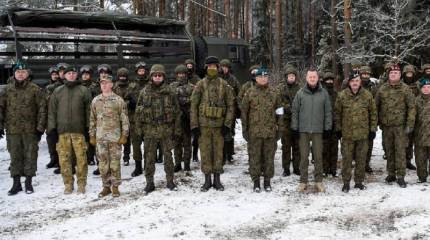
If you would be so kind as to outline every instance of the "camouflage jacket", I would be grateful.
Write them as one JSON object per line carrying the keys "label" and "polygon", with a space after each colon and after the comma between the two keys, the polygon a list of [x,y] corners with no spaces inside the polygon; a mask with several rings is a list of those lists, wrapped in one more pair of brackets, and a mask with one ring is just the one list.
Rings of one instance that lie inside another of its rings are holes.
{"label": "camouflage jacket", "polygon": [[416,102],[415,100],[417,114],[416,115],[414,135],[415,139],[415,145],[422,146],[430,146],[430,96],[423,95],[419,95],[416,99]]}
{"label": "camouflage jacket", "polygon": [[410,89],[412,92],[414,96],[415,97],[419,95],[420,93],[420,89],[418,83],[419,82],[414,82],[412,83],[405,83]]}
{"label": "camouflage jacket", "polygon": [[221,78],[224,79],[233,90],[234,96],[235,115],[235,118],[239,118],[240,116],[239,105],[239,101],[238,97],[240,90],[240,84],[236,77],[232,74],[228,74],[226,75],[221,75]]}
{"label": "camouflage jacket", "polygon": [[123,99],[119,96],[113,93],[109,96],[104,96],[101,94],[97,96],[92,100],[90,116],[90,121],[89,134],[91,137],[96,136],[97,141],[118,142],[121,136],[129,136],[129,123],[127,113],[126,105]]}
{"label": "camouflage jacket", "polygon": [[199,82],[201,80],[199,76],[198,75],[194,73],[195,74],[189,75],[188,76],[188,82],[194,85],[196,85],[198,81]]}
{"label": "camouflage jacket", "polygon": [[7,134],[15,134],[36,133],[36,131],[43,132],[45,131],[47,117],[46,119],[47,110],[46,105],[46,100],[44,96],[43,90],[33,83],[32,83],[25,79],[22,85],[18,85],[16,82],[12,84],[7,85],[4,93],[0,98],[0,129],[6,129]]}
{"label": "camouflage jacket", "polygon": [[353,141],[367,139],[369,132],[376,132],[377,122],[377,114],[375,102],[371,93],[362,87],[356,94],[353,94],[350,88],[346,88],[340,92],[336,100],[334,109],[336,121],[336,131],[341,131],[344,139]]}
{"label": "camouflage jacket", "polygon": [[65,84],[55,89],[52,95],[49,103],[48,124],[48,132],[50,132],[54,129],[57,129],[58,133],[80,133],[84,134],[86,129],[89,127],[89,116],[91,101],[91,94],[89,90],[78,82],[69,83],[67,81]]}
{"label": "camouflage jacket", "polygon": [[333,88],[330,88],[324,87],[329,95],[330,96],[330,100],[332,111],[332,128],[331,128],[334,132],[336,123],[335,113],[334,109],[336,100],[338,96],[338,93],[333,86]]}
{"label": "camouflage jacket", "polygon": [[412,92],[406,84],[401,82],[396,85],[391,85],[388,83],[384,83],[379,89],[377,93],[375,98],[378,115],[379,125],[383,126],[401,126],[413,128],[414,126],[416,109],[415,111],[415,99]]}
{"label": "camouflage jacket", "polygon": [[241,117],[242,127],[242,131],[247,132],[250,138],[275,138],[278,131],[283,131],[285,127],[283,120],[284,107],[279,92],[274,88],[268,87],[252,86],[245,94],[242,104],[242,113]]}
{"label": "camouflage jacket", "polygon": [[128,85],[127,93],[124,99],[129,107],[129,113],[128,115],[130,123],[134,123],[135,121],[135,115],[136,107],[130,107],[130,102],[134,103],[132,104],[137,104],[140,92],[143,90],[146,85],[149,85],[147,81],[148,80],[137,80],[130,82]]}
{"label": "camouflage jacket", "polygon": [[378,86],[373,82],[369,80],[370,81],[364,82],[362,82],[362,87],[367,90],[371,93],[373,97],[375,97],[378,89]]}
{"label": "camouflage jacket", "polygon": [[219,128],[223,126],[230,128],[232,127],[234,116],[234,94],[232,89],[225,80],[220,78],[210,79],[206,77],[204,79],[198,82],[193,92],[191,99],[191,129],[199,127],[214,127]]}
{"label": "camouflage jacket", "polygon": [[91,80],[87,81],[81,81],[82,86],[84,86],[88,88],[90,92],[91,96],[91,100],[95,97],[101,94],[101,90],[100,86],[99,81],[95,82]]}
{"label": "camouflage jacket", "polygon": [[238,105],[241,110],[241,105],[246,92],[247,92],[247,90],[251,88],[251,87],[255,85],[255,82],[253,81],[249,81],[245,83],[241,86],[239,93],[237,97],[238,101]]}
{"label": "camouflage jacket", "polygon": [[191,101],[191,97],[194,87],[194,85],[190,83],[181,82],[177,82],[172,86],[176,91],[179,106],[181,111],[181,127],[182,127],[184,131],[190,131],[190,113]]}
{"label": "camouflage jacket", "polygon": [[180,125],[181,115],[175,90],[165,83],[162,83],[159,87],[153,84],[149,84],[140,92],[135,113],[136,129],[138,135],[143,135],[147,138],[158,138],[158,139],[171,137],[182,134]]}
{"label": "camouflage jacket", "polygon": [[284,118],[283,116],[285,127],[286,132],[290,129],[291,115],[291,105],[293,102],[294,98],[296,94],[300,88],[300,85],[297,83],[292,84],[280,83],[277,88],[281,97],[283,103],[284,109]]}

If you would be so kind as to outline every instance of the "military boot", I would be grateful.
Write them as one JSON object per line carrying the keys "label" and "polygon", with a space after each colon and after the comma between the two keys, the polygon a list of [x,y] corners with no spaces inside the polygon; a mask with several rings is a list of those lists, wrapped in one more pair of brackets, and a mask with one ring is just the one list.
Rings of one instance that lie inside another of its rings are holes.
{"label": "military boot", "polygon": [[155,190],[155,186],[153,181],[147,181],[147,183],[144,189],[145,194],[149,194],[149,193],[154,191]]}
{"label": "military boot", "polygon": [[85,194],[86,190],[86,189],[85,185],[81,184],[79,185],[78,186],[77,193],[80,194]]}
{"label": "military boot", "polygon": [[418,182],[419,183],[423,183],[427,182],[427,178],[425,177],[419,177]]}
{"label": "military boot", "polygon": [[93,175],[97,175],[96,176],[100,175],[100,171],[98,167],[97,168],[97,169],[93,171]]}
{"label": "military boot", "polygon": [[350,188],[350,184],[348,183],[344,183],[343,187],[342,188],[342,192],[347,193],[349,192]]}
{"label": "military boot", "polygon": [[290,170],[291,169],[287,168],[285,169],[284,170],[282,176],[287,177],[285,176],[290,176],[291,175]]}
{"label": "military boot", "polygon": [[193,162],[199,162],[198,153],[198,148],[194,147],[193,148]]}
{"label": "military boot", "polygon": [[120,192],[119,191],[118,186],[113,186],[112,189],[112,196],[115,197],[119,197],[120,196]]}
{"label": "military boot", "polygon": [[31,194],[35,192],[34,191],[32,184],[32,176],[26,176],[25,183],[25,191],[27,194]]}
{"label": "military boot", "polygon": [[20,180],[20,176],[14,176],[13,179],[13,184],[12,188],[8,191],[8,195],[10,196],[15,195],[19,192],[22,191],[22,188]]}
{"label": "military boot", "polygon": [[373,173],[373,169],[369,166],[366,166],[365,168],[365,172],[370,174]]}
{"label": "military boot", "polygon": [[190,162],[185,162],[184,165],[184,171],[188,172],[191,171],[190,164]]}
{"label": "military boot", "polygon": [[409,160],[406,165],[406,168],[410,170],[416,170],[416,168]]}
{"label": "military boot", "polygon": [[404,177],[399,177],[397,180],[398,185],[402,188],[406,188],[407,186],[406,181],[405,183]]}
{"label": "military boot", "polygon": [[213,187],[218,191],[224,191],[224,187],[221,182],[220,179],[220,175],[219,173],[215,173],[214,176],[214,183]]}
{"label": "military boot", "polygon": [[317,182],[316,181],[315,186],[317,190],[317,192],[325,192],[325,188],[322,182]]}
{"label": "military boot", "polygon": [[307,187],[307,183],[300,183],[297,189],[298,192],[300,193],[304,193],[306,191]]}
{"label": "military boot", "polygon": [[132,173],[131,176],[134,177],[141,175],[143,172],[142,165],[142,161],[136,161],[135,164],[135,169]]}
{"label": "military boot", "polygon": [[387,183],[391,183],[395,181],[396,181],[396,177],[394,176],[390,176],[390,175],[386,177],[385,180]]}
{"label": "military boot", "polygon": [[211,175],[209,174],[205,174],[205,181],[201,188],[201,191],[205,192],[209,190],[212,186],[212,182]]}
{"label": "military boot", "polygon": [[124,162],[124,166],[129,166],[129,159],[125,159],[123,160]]}
{"label": "military boot", "polygon": [[61,170],[60,167],[58,167],[52,172],[55,174],[61,174]]}
{"label": "military boot", "polygon": [[354,186],[354,188],[357,188],[361,190],[365,190],[366,188],[366,186],[362,183],[356,183]]}
{"label": "military boot", "polygon": [[182,170],[182,168],[181,163],[177,163],[179,164],[175,164],[174,168],[174,172],[176,173]]}
{"label": "military boot", "polygon": [[178,189],[176,184],[174,183],[173,178],[169,178],[167,181],[166,187],[170,190],[173,191],[177,191]]}
{"label": "military boot", "polygon": [[296,176],[300,176],[300,170],[298,169],[293,169],[293,174],[298,175]]}
{"label": "military boot", "polygon": [[58,167],[58,159],[53,158],[52,157],[50,161],[46,166],[47,169],[51,168]]}
{"label": "military boot", "polygon": [[270,182],[270,178],[264,178],[264,188],[266,192],[271,192],[272,190]]}
{"label": "military boot", "polygon": [[260,183],[260,179],[256,180],[255,179],[254,184],[253,191],[257,193],[260,193],[261,191]]}
{"label": "military boot", "polygon": [[102,198],[112,193],[111,189],[109,188],[111,187],[103,187],[102,191],[97,195],[99,196],[97,197]]}
{"label": "military boot", "polygon": [[67,195],[71,194],[73,191],[73,184],[66,184],[65,187],[64,194]]}

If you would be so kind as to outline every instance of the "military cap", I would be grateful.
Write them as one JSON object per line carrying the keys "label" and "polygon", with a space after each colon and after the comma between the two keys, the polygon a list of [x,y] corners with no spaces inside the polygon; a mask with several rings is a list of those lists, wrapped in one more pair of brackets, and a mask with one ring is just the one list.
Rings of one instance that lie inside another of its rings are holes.
{"label": "military cap", "polygon": [[412,65],[406,65],[403,69],[403,74],[404,74],[408,72],[413,72],[411,73],[415,74],[415,67]]}
{"label": "military cap", "polygon": [[360,75],[365,73],[370,75],[372,72],[370,67],[368,66],[361,66],[359,72]]}
{"label": "military cap", "polygon": [[99,75],[101,71],[104,71],[110,74],[112,73],[112,69],[110,65],[106,64],[102,64],[97,67],[97,72]]}
{"label": "military cap", "polygon": [[87,73],[92,74],[93,70],[92,72],[92,67],[89,65],[84,65],[80,68],[79,72],[80,74]]}
{"label": "military cap", "polygon": [[57,67],[55,66],[51,66],[48,70],[49,73],[51,74],[55,72],[58,73],[59,71]]}
{"label": "military cap", "polygon": [[269,74],[269,73],[268,69],[264,68],[259,68],[256,73],[256,76],[268,76]]}
{"label": "military cap", "polygon": [[229,59],[223,59],[220,61],[220,65],[222,66],[231,67],[231,63]]}
{"label": "military cap", "polygon": [[123,68],[119,68],[117,71],[117,76],[128,76],[129,72],[127,68],[121,67]]}
{"label": "military cap", "polygon": [[72,65],[68,65],[64,70],[64,74],[68,73],[66,72],[72,72],[70,71],[74,72],[77,72],[77,68],[76,67]]}
{"label": "military cap", "polygon": [[185,65],[181,64],[177,66],[176,66],[175,70],[175,74],[182,73],[187,73],[188,71],[187,67]]}
{"label": "military cap", "polygon": [[166,75],[164,66],[160,64],[154,64],[151,68],[150,73],[151,77],[154,73],[163,73],[161,74]]}
{"label": "military cap", "polygon": [[420,87],[423,87],[425,85],[430,85],[430,78],[422,78],[424,79],[420,79],[419,82]]}
{"label": "military cap", "polygon": [[213,64],[219,64],[219,59],[217,57],[213,56],[209,56],[205,59],[205,63],[206,65]]}
{"label": "military cap", "polygon": [[24,61],[20,60],[18,60],[16,64],[14,66],[13,71],[15,72],[17,70],[28,70],[28,66],[27,65]]}

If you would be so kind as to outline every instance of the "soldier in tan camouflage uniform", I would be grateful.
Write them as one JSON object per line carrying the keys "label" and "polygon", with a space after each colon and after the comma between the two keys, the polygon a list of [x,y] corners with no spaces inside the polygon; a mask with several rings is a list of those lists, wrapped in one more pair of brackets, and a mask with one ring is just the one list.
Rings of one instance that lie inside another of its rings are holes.
{"label": "soldier in tan camouflage uniform", "polygon": [[103,184],[103,190],[99,193],[98,197],[104,197],[112,193],[112,197],[119,197],[120,193],[118,189],[121,182],[121,167],[120,163],[121,157],[121,146],[127,142],[129,131],[129,121],[128,121],[126,104],[123,99],[112,91],[113,86],[112,77],[108,76],[100,79],[101,89],[102,93],[93,99],[91,106],[90,121],[90,127],[89,132],[91,145],[96,146],[96,150],[99,161],[99,167]]}
{"label": "soldier in tan camouflage uniform", "polygon": [[[122,67],[117,70],[117,80],[114,85],[113,90],[113,92],[122,98],[125,102],[129,110],[129,105],[130,101],[129,96],[129,73],[127,68]],[[129,165],[130,156],[131,148],[131,134],[129,134],[128,137],[127,141],[123,146],[123,157],[124,165],[127,166]]]}
{"label": "soldier in tan camouflage uniform", "polygon": [[[282,158],[283,176],[290,176],[290,165],[293,164],[293,173],[300,176],[300,168],[299,170],[300,159],[298,141],[298,139],[293,137],[289,127],[290,126],[291,112],[289,111],[284,113],[284,120],[286,124],[285,130],[283,135],[281,139],[282,147]],[[286,70],[285,74],[287,79],[278,86],[279,90],[281,94],[284,104],[284,109],[290,109],[290,106],[292,103],[296,94],[301,87],[299,82],[297,70],[293,67],[289,66]]]}
{"label": "soldier in tan camouflage uniform", "polygon": [[7,150],[10,154],[11,163],[10,164],[10,174],[13,179],[13,187],[9,190],[8,195],[14,195],[22,190],[20,179],[25,176],[25,190],[27,194],[33,193],[32,178],[36,175],[38,150],[38,144],[45,130],[46,122],[46,104],[43,92],[38,86],[30,82],[28,68],[24,62],[19,61],[14,67],[13,81],[6,86],[4,94],[0,98],[0,138],[3,138],[6,129]]}
{"label": "soldier in tan camouflage uniform", "polygon": [[74,180],[72,172],[72,154],[76,155],[77,169],[77,175],[78,193],[85,193],[85,189],[87,181],[87,174],[88,170],[86,154],[87,146],[84,135],[89,126],[89,113],[91,96],[90,92],[86,87],[82,86],[78,80],[78,73],[75,67],[69,66],[64,71],[66,79],[64,85],[56,88],[50,99],[48,118],[48,133],[53,132],[58,132],[59,136],[59,141],[57,144],[57,149],[59,156],[62,176],[65,187],[64,194],[72,194],[74,187]]}
{"label": "soldier in tan camouflage uniform", "polygon": [[387,157],[387,167],[388,175],[386,179],[385,179],[387,183],[391,183],[397,180],[400,187],[405,188],[407,183],[404,180],[406,164],[405,150],[407,145],[407,135],[413,132],[415,117],[415,103],[413,94],[407,85],[400,81],[401,76],[401,72],[400,68],[397,64],[393,64],[388,73],[388,81],[381,86],[378,91],[375,99],[378,113],[379,124],[382,130],[384,147]]}
{"label": "soldier in tan camouflage uniform", "polygon": [[174,139],[178,139],[181,135],[180,120],[180,110],[178,105],[176,92],[168,85],[164,81],[166,77],[164,66],[159,64],[154,64],[151,68],[150,74],[151,82],[140,92],[137,104],[135,120],[136,122],[136,130],[140,136],[144,136],[145,168],[146,185],[144,190],[147,194],[155,190],[154,179],[155,167],[155,163],[157,156],[157,145],[161,146],[164,158],[164,169],[166,173],[166,178],[167,182],[166,187],[174,192],[178,189],[174,181],[174,170],[172,154],[172,150],[174,147]]}
{"label": "soldier in tan camouflage uniform", "polygon": [[[224,188],[220,180],[220,174],[223,173],[223,159],[224,135],[230,133],[233,119],[234,119],[234,95],[230,86],[222,79],[218,77],[219,65],[219,59],[210,55],[205,62],[207,74],[205,78],[197,83],[196,87],[193,92],[191,99],[191,128],[194,136],[200,136],[199,141],[200,150],[202,158],[202,171],[205,175],[205,182],[200,190],[207,191],[213,186],[217,190],[223,191]],[[214,175],[214,184],[212,185],[211,173]]]}
{"label": "soldier in tan camouflage uniform", "polygon": [[429,161],[430,159],[430,77],[425,77],[420,79],[419,84],[421,90],[421,94],[417,97],[415,102],[416,106],[416,111],[415,132],[415,161],[417,165],[417,171],[418,181],[421,183],[427,182]]}
{"label": "soldier in tan camouflage uniform", "polygon": [[372,94],[361,86],[362,84],[359,75],[352,75],[349,79],[349,87],[340,92],[336,100],[335,107],[335,123],[337,137],[342,140],[341,144],[342,160],[342,179],[344,184],[342,188],[342,192],[349,192],[350,186],[352,162],[355,160],[354,178],[355,184],[354,188],[362,190],[366,188],[363,183],[365,176],[365,165],[368,149],[368,140],[372,140],[376,137],[377,115],[376,106]]}
{"label": "soldier in tan camouflage uniform", "polygon": [[[409,86],[409,87],[414,95],[414,97],[417,97],[420,93],[419,84],[418,86],[416,75],[415,67],[412,65],[406,65],[403,69],[403,74],[402,78],[404,83]],[[409,134],[408,135],[408,144],[406,150],[406,168],[410,170],[416,170],[416,168],[412,163],[414,143],[414,132],[413,132]]]}
{"label": "soldier in tan camouflage uniform", "polygon": [[246,93],[242,102],[241,115],[243,136],[248,142],[249,166],[251,178],[254,183],[254,192],[260,192],[260,177],[264,176],[264,188],[267,192],[271,191],[270,179],[274,177],[274,159],[277,143],[284,131],[284,121],[283,123],[284,107],[281,98],[277,89],[269,86],[269,78],[267,69],[259,68],[256,74],[256,85],[251,87]]}
{"label": "soldier in tan camouflage uniform", "polygon": [[181,123],[180,125],[182,129],[180,138],[176,139],[174,151],[175,159],[175,172],[182,170],[181,162],[184,162],[184,171],[191,171],[190,167],[191,155],[191,141],[190,118],[190,103],[191,95],[194,89],[194,85],[188,82],[187,73],[187,69],[185,65],[178,65],[175,69],[176,78],[176,82],[172,86],[176,91],[179,105],[181,112]]}
{"label": "soldier in tan camouflage uniform", "polygon": [[[188,80],[188,82],[194,85],[194,87],[197,83],[197,82],[201,80],[199,76],[196,73],[196,64],[193,59],[187,59],[184,63],[188,70],[187,74]],[[199,142],[197,137],[196,136],[192,136],[192,154],[193,162],[197,162],[199,161],[198,154],[199,145],[198,142]]]}
{"label": "soldier in tan camouflage uniform", "polygon": [[235,115],[230,128],[232,133],[226,135],[224,141],[224,154],[223,163],[225,164],[226,161],[231,162],[233,161],[234,149],[234,140],[236,120],[238,118],[240,118],[240,112],[238,102],[238,96],[240,89],[240,84],[236,77],[232,73],[232,68],[230,60],[226,59],[223,59],[220,61],[221,73],[220,77],[226,81],[233,90],[234,96]]}

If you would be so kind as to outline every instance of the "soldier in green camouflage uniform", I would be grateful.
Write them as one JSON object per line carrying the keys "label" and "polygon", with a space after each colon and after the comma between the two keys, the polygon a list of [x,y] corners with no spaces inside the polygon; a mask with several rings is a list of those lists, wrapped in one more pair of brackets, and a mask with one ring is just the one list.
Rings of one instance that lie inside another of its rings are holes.
{"label": "soldier in green camouflage uniform", "polygon": [[[205,182],[200,190],[207,191],[213,186],[217,190],[225,190],[220,180],[220,174],[223,173],[223,157],[224,135],[230,133],[234,114],[234,94],[231,88],[226,81],[218,77],[219,61],[217,57],[209,56],[205,62],[207,74],[205,78],[197,83],[196,87],[193,92],[191,99],[191,128],[194,136],[200,136],[199,143],[202,160],[201,168],[205,176]],[[214,174],[214,184],[212,184],[211,174]]]}
{"label": "soldier in green camouflage uniform", "polygon": [[129,108],[129,115],[128,115],[130,123],[130,135],[133,154],[133,158],[135,162],[135,168],[131,175],[133,177],[139,176],[143,173],[142,164],[142,150],[143,136],[139,136],[136,127],[135,120],[135,116],[136,106],[140,92],[149,82],[146,69],[146,62],[139,62],[135,64],[136,80],[129,82],[128,92],[125,99],[128,104]]}
{"label": "soldier in green camouflage uniform", "polygon": [[251,87],[255,85],[255,75],[257,71],[260,67],[259,65],[254,65],[249,68],[249,77],[248,81],[241,86],[240,89],[237,99],[238,99],[239,110],[241,108],[241,104],[247,90]]}
{"label": "soldier in green camouflage uniform", "polygon": [[223,163],[227,162],[225,161],[232,162],[234,153],[234,143],[235,127],[236,123],[235,119],[240,117],[240,112],[238,104],[238,96],[240,89],[240,84],[236,77],[232,73],[231,64],[230,60],[226,59],[222,59],[220,62],[221,69],[221,73],[220,77],[228,83],[230,87],[232,87],[234,95],[235,116],[231,127],[231,133],[226,135],[224,141],[224,154]]}
{"label": "soldier in green camouflage uniform", "polygon": [[3,138],[6,129],[7,150],[10,154],[11,161],[10,166],[10,173],[13,180],[13,185],[7,195],[14,195],[23,190],[22,189],[20,180],[21,176],[25,176],[25,191],[29,194],[33,193],[32,178],[36,175],[38,150],[38,144],[44,132],[46,124],[46,104],[43,92],[38,86],[30,82],[28,68],[24,62],[19,61],[14,67],[14,81],[6,86],[4,94],[0,98],[0,138]]}
{"label": "soldier in green camouflage uniform", "polygon": [[144,136],[145,168],[146,186],[144,190],[147,194],[155,190],[154,179],[155,167],[155,163],[157,156],[157,145],[161,146],[164,158],[164,169],[166,173],[167,188],[171,190],[178,190],[174,181],[174,170],[172,154],[172,150],[174,146],[174,139],[178,139],[181,135],[180,120],[181,115],[175,90],[165,83],[166,73],[163,65],[154,64],[151,69],[150,74],[151,82],[140,92],[137,104],[136,115],[136,130],[140,136]]}
{"label": "soldier in green camouflage uniform", "polygon": [[[56,150],[56,144],[58,141],[58,136],[57,132],[52,134],[46,134],[46,139],[48,147],[48,151],[50,156],[50,162],[45,166],[49,169],[50,168],[59,168],[58,154]],[[49,101],[49,99],[52,93],[55,89],[56,87],[61,85],[62,84],[60,79],[59,78],[58,68],[55,66],[51,66],[48,71],[50,74],[51,78],[48,85],[45,88],[45,97],[47,104]]]}
{"label": "soldier in green camouflage uniform", "polygon": [[264,176],[264,187],[265,191],[271,191],[270,179],[274,177],[274,159],[277,146],[277,142],[280,138],[284,131],[284,124],[283,120],[284,112],[284,107],[278,91],[276,88],[269,87],[269,78],[267,69],[259,68],[256,74],[256,85],[251,87],[246,93],[242,102],[241,114],[243,137],[248,141],[249,169],[252,181],[254,182],[254,192],[260,192],[260,177]]}
{"label": "soldier in green camouflage uniform", "polygon": [[72,170],[72,155],[76,155],[78,193],[85,193],[85,189],[87,181],[87,174],[88,170],[86,153],[87,149],[87,145],[84,133],[88,131],[89,123],[89,113],[91,96],[90,92],[86,87],[82,86],[78,80],[78,73],[75,67],[69,66],[64,71],[66,79],[63,85],[55,89],[51,97],[49,105],[48,122],[48,133],[54,131],[59,133],[59,140],[57,147],[63,180],[65,187],[64,194],[72,194],[74,187],[74,180]]}
{"label": "soldier in green camouflage uniform", "polygon": [[340,92],[336,100],[334,110],[335,122],[336,134],[337,138],[341,139],[342,165],[342,176],[343,184],[342,191],[349,192],[350,187],[352,163],[355,159],[354,181],[356,185],[353,187],[362,190],[366,188],[363,183],[365,176],[365,166],[368,149],[368,140],[372,140],[376,137],[377,118],[377,114],[375,102],[371,93],[362,87],[361,77],[357,74],[349,77],[349,87]]}
{"label": "soldier in green camouflage uniform", "polygon": [[[283,176],[290,176],[290,165],[293,164],[293,173],[300,176],[300,171],[299,167],[300,161],[298,139],[293,137],[289,128],[290,124],[291,112],[285,112],[284,118],[285,124],[285,130],[281,139],[282,147],[282,158]],[[285,109],[290,109],[290,106],[292,103],[296,94],[301,87],[299,82],[297,70],[293,67],[289,66],[286,70],[285,74],[286,76],[286,80],[279,84],[279,90],[282,96],[283,104]]]}
{"label": "soldier in green camouflage uniform", "polygon": [[112,91],[113,86],[112,77],[105,77],[100,80],[101,89],[102,93],[93,99],[91,106],[89,136],[90,134],[90,144],[96,146],[97,156],[99,160],[99,167],[103,184],[103,190],[99,193],[99,197],[104,197],[111,193],[113,197],[119,197],[120,194],[118,188],[121,183],[121,167],[120,163],[121,157],[121,146],[127,142],[129,131],[129,124],[126,104],[123,99]]}
{"label": "soldier in green camouflage uniform", "polygon": [[406,162],[405,150],[407,145],[407,135],[413,132],[415,117],[415,103],[413,94],[408,86],[400,81],[401,73],[400,67],[396,64],[393,64],[388,74],[389,80],[379,88],[375,99],[378,112],[379,124],[382,130],[384,146],[387,157],[387,167],[388,175],[385,181],[389,183],[396,181],[396,175],[397,177],[397,182],[400,187],[406,187],[406,182],[404,181]]}
{"label": "soldier in green camouflage uniform", "polygon": [[[370,67],[368,66],[362,66],[359,71],[362,87],[367,90],[371,93],[374,99],[377,91],[377,87],[375,83],[371,81],[370,76],[371,78],[372,71]],[[370,162],[372,154],[373,146],[373,139],[369,139],[368,142],[368,151],[366,161],[365,172],[370,173],[374,172],[373,171],[373,170],[370,166]]]}
{"label": "soldier in green camouflage uniform", "polygon": [[[409,87],[414,95],[414,97],[417,97],[420,93],[419,85],[418,85],[416,76],[415,67],[412,65],[406,65],[403,69],[403,74],[402,78],[404,83],[409,86]],[[416,170],[416,168],[412,163],[411,161],[413,157],[414,139],[414,134],[413,132],[409,134],[408,135],[408,144],[406,150],[406,168],[410,170]]]}
{"label": "soldier in green camouflage uniform", "polygon": [[190,103],[191,95],[195,86],[188,82],[187,73],[188,70],[185,65],[178,65],[175,69],[176,78],[176,82],[172,86],[176,91],[178,101],[181,112],[181,123],[180,125],[182,129],[180,138],[176,139],[174,151],[175,159],[175,172],[182,170],[181,162],[184,162],[184,171],[190,171],[191,151],[191,141],[190,118]]}
{"label": "soldier in green camouflage uniform", "polygon": [[[129,110],[130,110],[127,103],[127,98],[129,94],[129,78],[128,80],[129,73],[127,68],[119,68],[117,71],[117,80],[113,88],[114,93],[121,97],[124,101],[126,101],[126,104]],[[127,166],[129,165],[130,156],[131,148],[131,138],[129,133],[127,141],[123,146],[123,157],[124,165]]]}
{"label": "soldier in green camouflage uniform", "polygon": [[[93,70],[91,66],[89,65],[85,65],[80,68],[79,74],[80,72],[81,84],[86,87],[87,87],[91,94],[91,100],[96,96],[100,93],[99,87],[100,89],[99,84],[95,83],[92,78],[93,74]],[[87,161],[88,165],[95,165],[95,160],[94,162],[95,154],[95,147],[91,145],[89,145],[87,151]],[[88,132],[85,132],[85,138],[88,143],[89,140],[89,136]]]}
{"label": "soldier in green camouflage uniform", "polygon": [[414,136],[415,138],[415,161],[417,165],[417,174],[419,183],[427,182],[429,161],[430,159],[430,77],[425,77],[419,80],[419,85],[421,89],[421,94],[417,97],[415,102],[416,106],[416,116]]}
{"label": "soldier in green camouflage uniform", "polygon": [[[194,87],[197,83],[197,82],[201,80],[199,76],[196,73],[196,64],[193,59],[187,59],[184,63],[188,70],[187,77],[188,75],[188,82],[194,85]],[[197,162],[199,161],[198,154],[199,145],[198,144],[198,137],[194,136],[192,136],[192,152],[193,162]]]}
{"label": "soldier in green camouflage uniform", "polygon": [[[333,177],[337,177],[337,171],[338,149],[338,140],[335,134],[334,135],[335,127],[336,123],[334,115],[334,110],[333,113],[333,119],[332,134],[327,138],[323,140],[323,171],[327,177],[330,173]],[[337,91],[334,87],[334,83],[336,76],[331,72],[329,71],[324,73],[322,85],[327,91],[329,95],[332,108],[333,109],[338,95]]]}

